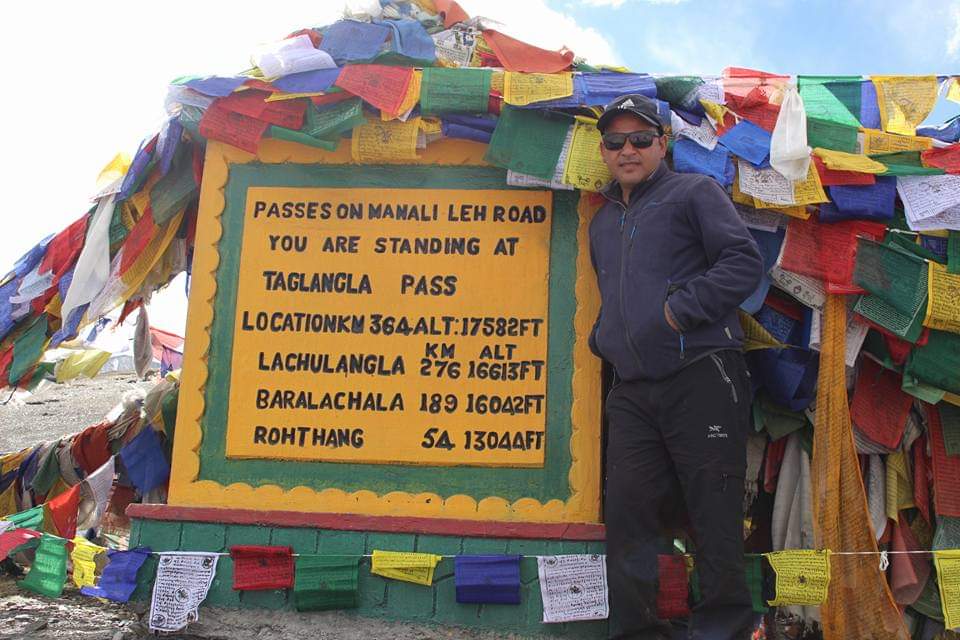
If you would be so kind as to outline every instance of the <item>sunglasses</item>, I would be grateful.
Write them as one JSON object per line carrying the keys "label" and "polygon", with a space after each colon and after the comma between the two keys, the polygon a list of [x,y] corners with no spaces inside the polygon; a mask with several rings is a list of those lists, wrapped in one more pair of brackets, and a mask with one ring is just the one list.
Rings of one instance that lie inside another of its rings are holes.
{"label": "sunglasses", "polygon": [[602,139],[603,146],[608,150],[613,151],[619,150],[623,148],[628,140],[635,149],[643,149],[648,148],[652,145],[654,140],[659,137],[658,133],[654,131],[645,130],[626,133],[609,133],[603,134]]}

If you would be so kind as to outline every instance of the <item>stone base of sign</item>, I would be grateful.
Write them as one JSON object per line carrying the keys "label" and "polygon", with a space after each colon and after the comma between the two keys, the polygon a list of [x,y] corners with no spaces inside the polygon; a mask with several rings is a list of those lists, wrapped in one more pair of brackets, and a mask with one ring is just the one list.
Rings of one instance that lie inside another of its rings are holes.
{"label": "stone base of sign", "polygon": [[[279,513],[263,512],[258,519],[250,512],[230,518],[230,523],[205,521],[214,510],[186,509],[156,505],[132,505],[128,512],[132,519],[130,547],[144,545],[155,551],[196,551],[227,552],[232,545],[289,545],[295,553],[370,554],[374,549],[427,552],[443,555],[472,554],[519,554],[527,556],[559,554],[604,553],[601,525],[542,525],[543,537],[494,537],[499,529],[505,535],[531,536],[539,525],[482,522],[483,532],[468,525],[460,531],[475,534],[469,536],[446,533],[417,533],[409,530],[412,524],[405,518],[382,518],[382,525],[364,531],[310,526],[305,522],[296,526],[278,526]],[[521,558],[521,605],[468,605],[456,603],[453,558],[444,558],[437,567],[432,588],[383,578],[370,574],[370,558],[361,558],[357,615],[412,622],[446,624],[508,632],[530,637],[606,638],[607,621],[549,624],[541,623],[542,609],[536,557]],[[243,608],[294,609],[291,591],[236,592],[232,589],[233,563],[229,557],[220,557],[216,576],[205,603],[209,606]],[[135,599],[149,600],[156,568],[156,557],[151,557],[140,571]],[[348,516],[343,523],[348,529],[360,524]],[[438,523],[434,530],[442,530],[446,525]],[[248,519],[250,524],[236,523]]]}

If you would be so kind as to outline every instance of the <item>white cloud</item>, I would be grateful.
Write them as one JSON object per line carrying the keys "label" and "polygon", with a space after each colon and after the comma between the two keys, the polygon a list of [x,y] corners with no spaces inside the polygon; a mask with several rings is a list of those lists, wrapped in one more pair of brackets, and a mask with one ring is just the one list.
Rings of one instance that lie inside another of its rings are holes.
{"label": "white cloud", "polygon": [[960,52],[960,3],[951,5],[950,10],[951,34],[946,44],[946,54],[952,59],[957,59]]}

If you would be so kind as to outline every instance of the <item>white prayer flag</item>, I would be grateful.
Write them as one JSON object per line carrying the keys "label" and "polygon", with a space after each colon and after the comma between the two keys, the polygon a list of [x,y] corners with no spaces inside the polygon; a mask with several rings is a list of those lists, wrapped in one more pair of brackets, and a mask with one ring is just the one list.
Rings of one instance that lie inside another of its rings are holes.
{"label": "white prayer flag", "polygon": [[82,481],[81,490],[81,496],[82,500],[79,508],[78,529],[83,530],[98,526],[108,503],[112,491],[115,472],[115,457],[111,456],[107,462],[90,474]]}
{"label": "white prayer flag", "polygon": [[149,631],[175,632],[182,630],[190,623],[199,620],[198,608],[206,597],[216,571],[218,555],[214,553],[194,552],[178,552],[161,552],[153,589],[149,621]]}
{"label": "white prayer flag", "polygon": [[550,623],[581,620],[606,619],[609,614],[605,555],[595,554],[591,555],[579,554],[575,555],[538,556],[538,568],[543,607],[543,622]]}

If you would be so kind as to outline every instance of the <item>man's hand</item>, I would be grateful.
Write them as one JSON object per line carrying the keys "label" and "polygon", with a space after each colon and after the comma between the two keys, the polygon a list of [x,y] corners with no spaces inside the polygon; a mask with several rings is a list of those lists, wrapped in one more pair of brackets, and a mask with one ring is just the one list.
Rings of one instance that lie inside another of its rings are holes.
{"label": "man's hand", "polygon": [[667,302],[664,302],[664,315],[667,323],[676,333],[682,333],[671,311]]}

